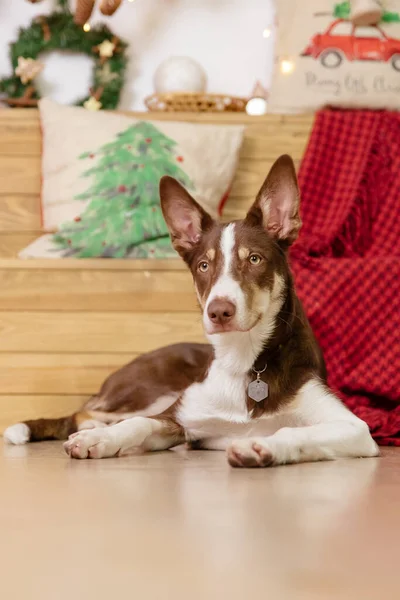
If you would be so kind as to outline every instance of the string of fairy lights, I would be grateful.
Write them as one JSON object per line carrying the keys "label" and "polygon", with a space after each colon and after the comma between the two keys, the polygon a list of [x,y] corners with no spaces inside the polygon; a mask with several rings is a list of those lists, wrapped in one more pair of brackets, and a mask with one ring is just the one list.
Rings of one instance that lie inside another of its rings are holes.
{"label": "string of fairy lights", "polygon": [[[295,65],[294,61],[288,57],[283,57],[285,58],[280,58],[279,63],[279,68],[282,74],[289,74],[293,72]],[[263,29],[262,33],[263,39],[268,39],[271,37],[274,30],[274,25],[269,25]]]}

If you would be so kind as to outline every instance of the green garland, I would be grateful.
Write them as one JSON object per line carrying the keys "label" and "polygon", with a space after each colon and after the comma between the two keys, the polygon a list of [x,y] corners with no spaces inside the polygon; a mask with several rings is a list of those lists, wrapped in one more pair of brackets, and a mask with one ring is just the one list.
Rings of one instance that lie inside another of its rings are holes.
{"label": "green garland", "polygon": [[[90,94],[75,104],[82,105],[92,96],[100,96],[95,99],[100,100],[102,109],[115,109],[118,104],[120,95],[124,82],[124,75],[127,62],[126,53],[127,44],[116,38],[108,28],[104,25],[85,33],[82,27],[75,24],[71,13],[65,0],[59,0],[59,8],[51,14],[34,19],[29,28],[20,29],[18,40],[10,45],[11,62],[14,74],[10,77],[0,80],[0,91],[6,94],[9,99],[21,99],[19,106],[23,105],[23,99],[28,93],[30,100],[37,100],[41,97],[34,84],[34,80],[24,84],[15,73],[19,57],[30,58],[36,60],[41,53],[62,50],[85,54],[94,59],[94,66],[93,81]],[[117,39],[114,55],[103,60],[96,51],[96,47],[106,40],[112,41]],[[45,39],[45,29],[49,32],[49,39]],[[36,104],[31,102],[27,106]]]}

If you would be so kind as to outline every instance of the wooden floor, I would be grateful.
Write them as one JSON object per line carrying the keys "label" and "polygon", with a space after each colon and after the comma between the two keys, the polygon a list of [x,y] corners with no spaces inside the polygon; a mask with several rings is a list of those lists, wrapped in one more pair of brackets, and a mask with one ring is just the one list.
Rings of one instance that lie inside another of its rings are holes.
{"label": "wooden floor", "polygon": [[96,461],[73,461],[64,456],[60,443],[46,443],[20,447],[0,447],[1,589],[5,598],[39,600],[82,598],[93,600],[134,598],[188,600],[269,598],[275,600],[377,599],[398,597],[398,564],[400,528],[400,450],[384,449],[382,458],[353,460],[282,467],[266,470],[233,470],[228,467],[223,453],[174,451],[157,454]]}

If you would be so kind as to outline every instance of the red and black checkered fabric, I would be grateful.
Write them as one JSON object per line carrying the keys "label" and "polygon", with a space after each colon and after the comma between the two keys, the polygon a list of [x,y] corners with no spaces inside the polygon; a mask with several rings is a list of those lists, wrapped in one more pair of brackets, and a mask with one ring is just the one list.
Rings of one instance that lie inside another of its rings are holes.
{"label": "red and black checkered fabric", "polygon": [[400,114],[387,112],[326,110],[318,113],[299,176],[302,199],[303,229],[292,251],[292,263],[298,292],[324,353],[329,375],[329,384],[355,413],[367,422],[376,441],[384,445],[400,445]]}

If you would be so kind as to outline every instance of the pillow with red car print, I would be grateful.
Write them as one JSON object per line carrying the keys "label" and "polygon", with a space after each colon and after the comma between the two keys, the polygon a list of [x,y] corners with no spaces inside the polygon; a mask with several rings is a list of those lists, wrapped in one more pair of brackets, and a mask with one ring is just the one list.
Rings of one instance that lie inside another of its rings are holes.
{"label": "pillow with red car print", "polygon": [[305,2],[295,2],[291,0],[277,0],[277,12],[278,34],[273,81],[270,97],[270,110],[274,112],[303,112],[327,106],[400,109],[400,0],[388,0],[384,3],[381,21],[374,26],[354,26],[350,19],[350,3],[331,0],[309,0]]}

